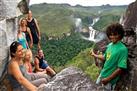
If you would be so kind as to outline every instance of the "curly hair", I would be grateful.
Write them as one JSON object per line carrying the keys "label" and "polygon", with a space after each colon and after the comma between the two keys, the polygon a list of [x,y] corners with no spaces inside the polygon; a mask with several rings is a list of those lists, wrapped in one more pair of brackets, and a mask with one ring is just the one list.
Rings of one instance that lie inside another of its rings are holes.
{"label": "curly hair", "polygon": [[124,29],[122,25],[118,23],[114,23],[110,25],[106,28],[106,32],[108,39],[109,37],[109,36],[113,34],[116,35],[118,34],[120,37],[120,41],[124,36]]}

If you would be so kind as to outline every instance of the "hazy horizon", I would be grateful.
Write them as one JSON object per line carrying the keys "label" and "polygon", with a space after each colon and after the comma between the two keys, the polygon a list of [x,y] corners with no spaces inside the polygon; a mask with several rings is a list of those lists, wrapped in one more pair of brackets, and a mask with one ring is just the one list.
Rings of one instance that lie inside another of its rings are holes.
{"label": "hazy horizon", "polygon": [[110,5],[116,5],[114,6],[121,5],[128,5],[133,2],[137,0],[91,0],[93,1],[89,0],[72,0],[74,1],[68,0],[45,0],[47,1],[43,0],[30,0],[30,5],[35,4],[45,3],[52,4],[69,4],[73,6],[77,5],[86,6],[100,6],[109,4]]}

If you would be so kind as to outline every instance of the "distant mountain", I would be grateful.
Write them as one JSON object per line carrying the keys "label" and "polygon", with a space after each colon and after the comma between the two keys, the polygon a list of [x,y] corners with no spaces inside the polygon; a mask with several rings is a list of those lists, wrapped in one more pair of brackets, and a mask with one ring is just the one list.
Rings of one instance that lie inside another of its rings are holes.
{"label": "distant mountain", "polygon": [[80,5],[72,6],[68,4],[50,4],[45,3],[41,4],[37,4],[30,6],[31,11],[32,10],[34,18],[35,17],[36,17],[39,23],[40,27],[42,33],[46,33],[49,36],[57,36],[63,33],[69,32],[70,31],[74,29],[75,29],[74,18],[81,18],[82,20],[83,28],[87,28],[91,22],[92,20],[90,19],[94,19],[96,17],[101,17],[99,21],[95,24],[94,28],[100,30],[105,29],[105,28],[109,23],[114,22],[118,22],[121,16],[125,11],[127,7],[128,6],[112,6],[108,5],[96,6],[89,6],[85,7]]}

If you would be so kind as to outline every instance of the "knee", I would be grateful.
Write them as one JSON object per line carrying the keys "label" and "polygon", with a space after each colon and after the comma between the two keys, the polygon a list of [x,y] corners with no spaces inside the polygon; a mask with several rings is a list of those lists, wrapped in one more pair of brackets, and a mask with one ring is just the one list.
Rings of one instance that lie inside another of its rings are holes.
{"label": "knee", "polygon": [[41,78],[42,82],[42,83],[46,84],[48,82],[46,78]]}

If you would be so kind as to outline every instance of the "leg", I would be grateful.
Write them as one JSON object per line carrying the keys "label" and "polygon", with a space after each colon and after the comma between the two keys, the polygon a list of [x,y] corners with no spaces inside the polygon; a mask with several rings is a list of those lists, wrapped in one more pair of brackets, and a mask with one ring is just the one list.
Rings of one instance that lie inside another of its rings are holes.
{"label": "leg", "polygon": [[46,69],[48,73],[49,72],[51,77],[54,77],[52,76],[56,75],[56,73],[52,68],[48,66]]}
{"label": "leg", "polygon": [[46,89],[46,84],[43,84],[38,87],[38,91],[45,91]]}
{"label": "leg", "polygon": [[32,84],[38,87],[42,84],[46,84],[47,82],[48,81],[44,78],[42,78],[35,80],[31,81]]}
{"label": "leg", "polygon": [[49,78],[47,74],[34,73],[29,73],[29,74],[31,77],[32,82],[34,80],[36,80],[42,78],[43,78],[48,82],[50,78]]}

